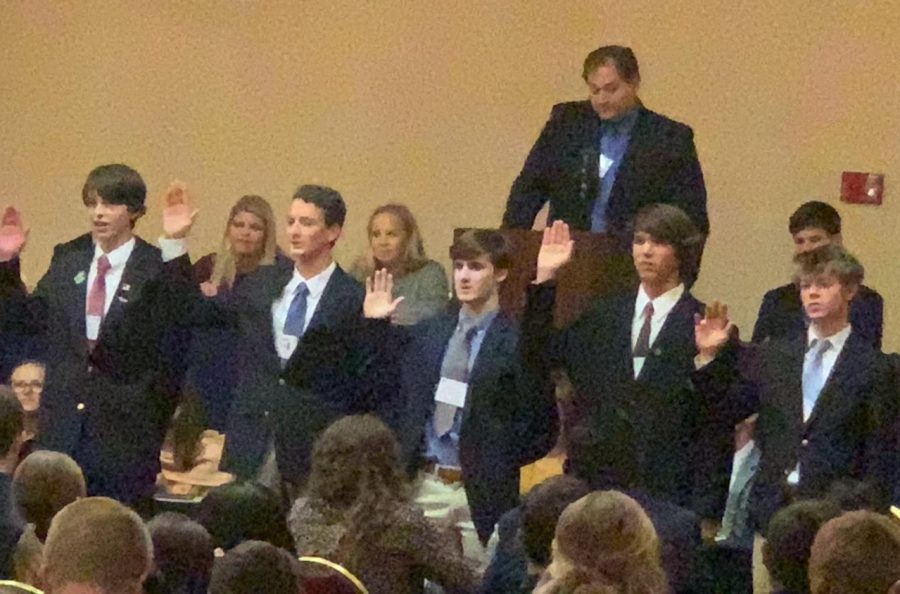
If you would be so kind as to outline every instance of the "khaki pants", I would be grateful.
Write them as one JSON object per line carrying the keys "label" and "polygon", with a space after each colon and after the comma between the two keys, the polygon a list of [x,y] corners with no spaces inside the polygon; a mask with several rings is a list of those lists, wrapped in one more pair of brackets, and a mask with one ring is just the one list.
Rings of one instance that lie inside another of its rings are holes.
{"label": "khaki pants", "polygon": [[772,579],[763,561],[763,545],[765,541],[764,537],[757,532],[754,536],[752,559],[752,570],[753,594],[771,594],[774,588]]}

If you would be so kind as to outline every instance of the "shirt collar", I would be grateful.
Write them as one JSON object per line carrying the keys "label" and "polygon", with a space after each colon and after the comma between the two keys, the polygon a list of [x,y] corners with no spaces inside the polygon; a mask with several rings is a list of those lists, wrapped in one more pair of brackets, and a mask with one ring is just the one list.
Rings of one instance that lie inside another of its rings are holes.
{"label": "shirt collar", "polygon": [[106,255],[110,265],[110,269],[115,270],[124,266],[131,254],[136,244],[136,238],[132,237],[127,241],[108,253],[103,252],[99,244],[95,244],[95,249],[92,263],[97,261],[101,256]]}
{"label": "shirt collar", "polygon": [[667,316],[681,298],[685,290],[682,282],[675,287],[664,293],[656,298],[651,300],[642,284],[640,287],[635,304],[635,316],[642,316],[647,303],[652,301],[653,307],[653,318],[661,319]]}
{"label": "shirt collar", "polygon": [[601,120],[601,127],[605,130],[614,130],[618,134],[629,134],[631,131],[637,119],[641,107],[637,105],[618,119],[606,120]]}
{"label": "shirt collar", "polygon": [[286,289],[293,291],[301,282],[306,284],[309,294],[309,298],[316,299],[320,297],[329,281],[336,268],[336,264],[333,260],[331,264],[322,271],[311,278],[304,278],[294,266],[292,279]]}
{"label": "shirt collar", "polygon": [[812,348],[813,341],[826,339],[831,343],[833,352],[840,352],[851,333],[852,327],[849,323],[841,330],[830,336],[819,336],[812,324],[810,324],[807,330],[807,349]]}
{"label": "shirt collar", "polygon": [[482,332],[486,330],[497,316],[499,313],[499,308],[495,308],[477,316],[473,316],[463,309],[460,309],[458,318],[459,324],[464,324],[477,328],[478,332]]}

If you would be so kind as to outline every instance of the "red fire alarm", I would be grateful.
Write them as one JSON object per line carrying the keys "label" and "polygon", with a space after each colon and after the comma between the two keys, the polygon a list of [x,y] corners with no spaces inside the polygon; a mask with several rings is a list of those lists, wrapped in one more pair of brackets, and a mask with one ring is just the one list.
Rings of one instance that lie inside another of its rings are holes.
{"label": "red fire alarm", "polygon": [[841,197],[841,201],[848,203],[871,205],[878,205],[882,204],[884,188],[884,174],[857,172],[843,172],[842,176]]}

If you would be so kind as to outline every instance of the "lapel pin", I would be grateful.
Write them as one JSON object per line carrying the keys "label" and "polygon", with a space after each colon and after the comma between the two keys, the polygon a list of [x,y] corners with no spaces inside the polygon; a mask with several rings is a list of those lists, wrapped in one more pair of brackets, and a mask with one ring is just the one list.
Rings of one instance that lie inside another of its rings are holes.
{"label": "lapel pin", "polygon": [[128,299],[126,297],[122,296],[118,296],[118,301],[122,303],[128,303]]}
{"label": "lapel pin", "polygon": [[121,286],[121,291],[129,291],[130,289],[130,284],[124,283]]}
{"label": "lapel pin", "polygon": [[661,349],[657,347],[652,350],[653,355],[656,356],[660,356],[661,354]]}
{"label": "lapel pin", "polygon": [[83,271],[80,271],[75,275],[73,279],[75,284],[78,285],[83,284],[86,279],[86,272],[82,270]]}

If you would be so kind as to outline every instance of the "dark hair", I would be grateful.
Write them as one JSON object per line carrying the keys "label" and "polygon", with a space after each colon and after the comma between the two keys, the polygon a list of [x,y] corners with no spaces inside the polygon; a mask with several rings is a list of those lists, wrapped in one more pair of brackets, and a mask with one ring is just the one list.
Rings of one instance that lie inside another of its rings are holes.
{"label": "dark hair", "polygon": [[214,548],[211,536],[205,528],[185,515],[173,512],[164,512],[156,516],[147,523],[154,548],[154,559],[156,572],[145,586],[149,594],[206,594],[214,558]]}
{"label": "dark hair", "polygon": [[24,426],[24,412],[20,402],[11,388],[5,385],[0,385],[0,456],[6,456],[9,452],[15,441],[22,433]]}
{"label": "dark hair", "polygon": [[82,190],[82,198],[85,205],[91,204],[95,193],[108,203],[125,205],[130,213],[144,214],[145,210],[146,186],[138,172],[124,164],[109,164],[100,166],[90,172]]}
{"label": "dark hair", "polygon": [[841,232],[841,217],[835,208],[828,204],[820,201],[810,201],[803,204],[793,212],[789,220],[789,232],[793,235],[805,229],[814,228],[821,229],[830,235],[835,235]]}
{"label": "dark hair", "polygon": [[582,77],[586,80],[597,68],[611,62],[614,64],[619,75],[624,81],[632,84],[640,82],[640,75],[638,62],[631,48],[616,45],[598,47],[588,54],[584,61]]}
{"label": "dark hair", "polygon": [[307,184],[299,187],[294,194],[293,200],[300,200],[314,205],[322,210],[326,227],[339,226],[343,226],[345,221],[347,210],[346,205],[340,193],[332,188],[324,186]]}
{"label": "dark hair", "polygon": [[47,450],[38,450],[28,455],[17,467],[14,475],[13,486],[14,498],[26,521],[35,525],[35,533],[39,540],[44,541],[53,517],[68,504],[86,495],[86,485],[84,476],[78,464],[66,454]]}
{"label": "dark hair", "polygon": [[811,547],[816,534],[821,526],[829,520],[840,515],[841,509],[831,501],[809,500],[794,503],[778,511],[771,520],[767,528],[766,539],[768,551],[766,564],[773,577],[779,581],[787,591],[797,593],[808,592],[809,588],[807,570]]}
{"label": "dark hair", "polygon": [[487,229],[468,229],[457,236],[449,250],[451,260],[472,260],[486,254],[493,265],[498,270],[508,270],[511,266],[511,256],[509,243],[503,234],[499,231]]}
{"label": "dark hair", "polygon": [[199,506],[196,519],[211,535],[216,546],[228,550],[247,540],[262,540],[287,550],[292,550],[292,540],[287,529],[284,509],[277,495],[262,485],[250,482],[244,482],[224,485],[213,489],[204,497]]}
{"label": "dark hair", "polygon": [[843,247],[835,244],[826,244],[809,251],[797,254],[793,259],[796,267],[795,276],[795,281],[800,282],[801,279],[823,275],[834,275],[842,286],[857,286],[862,283],[864,276],[864,268],[860,262]]}
{"label": "dark hair", "polygon": [[253,594],[264,591],[268,594],[297,594],[299,589],[298,582],[298,563],[291,554],[266,542],[256,541],[247,541],[231,550],[214,565],[210,581],[209,594]]}
{"label": "dark hair", "polygon": [[633,226],[634,234],[645,233],[651,236],[654,240],[672,245],[679,263],[679,278],[688,287],[692,285],[696,277],[700,254],[702,248],[704,237],[694,223],[682,209],[669,204],[656,203],[646,206],[639,210],[634,219]]}
{"label": "dark hair", "polygon": [[562,475],[549,478],[536,486],[525,496],[522,508],[522,540],[525,551],[530,561],[542,567],[549,565],[551,558],[551,546],[559,517],[568,505],[590,493],[590,488],[583,480],[567,475]]}

